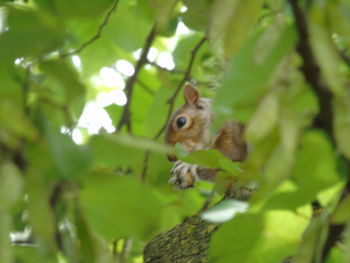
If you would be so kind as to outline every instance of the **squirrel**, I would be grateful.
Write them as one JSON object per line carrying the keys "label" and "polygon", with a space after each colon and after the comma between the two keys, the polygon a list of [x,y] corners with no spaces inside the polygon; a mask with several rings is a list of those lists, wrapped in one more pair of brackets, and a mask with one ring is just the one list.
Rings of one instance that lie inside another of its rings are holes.
{"label": "squirrel", "polygon": [[[214,119],[214,114],[212,110],[212,101],[208,98],[202,98],[196,88],[191,84],[187,84],[184,89],[184,96],[185,102],[173,115],[167,125],[165,136],[165,142],[170,145],[174,145],[178,143],[182,145],[186,151],[191,152],[204,149],[216,149],[233,161],[243,161],[247,153],[247,147],[244,138],[244,126],[233,120],[229,120],[224,123],[215,136],[211,136],[210,132],[210,128]],[[175,156],[171,155],[167,157],[170,161],[175,162],[171,172],[172,176],[169,181],[170,184],[173,184],[175,189],[187,189],[193,187],[196,181],[201,180],[213,181],[217,172],[194,164],[190,164],[177,160]]]}

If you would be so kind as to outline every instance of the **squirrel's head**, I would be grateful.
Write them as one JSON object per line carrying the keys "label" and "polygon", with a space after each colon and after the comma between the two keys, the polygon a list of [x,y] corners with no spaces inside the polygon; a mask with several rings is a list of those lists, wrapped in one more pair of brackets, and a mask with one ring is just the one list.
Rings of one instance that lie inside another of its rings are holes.
{"label": "squirrel's head", "polygon": [[[211,100],[207,98],[201,98],[198,91],[194,86],[189,84],[185,86],[184,91],[185,104],[177,110],[170,120],[166,129],[165,140],[167,144],[174,145],[177,143],[181,143],[184,148],[188,151],[192,151],[205,148],[210,142],[209,130],[213,119]],[[173,156],[168,156],[169,160],[174,161],[177,159]]]}

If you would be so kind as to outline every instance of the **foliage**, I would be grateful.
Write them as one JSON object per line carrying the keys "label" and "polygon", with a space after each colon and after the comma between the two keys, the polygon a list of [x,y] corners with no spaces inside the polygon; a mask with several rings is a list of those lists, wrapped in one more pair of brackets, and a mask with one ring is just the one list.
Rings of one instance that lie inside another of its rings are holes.
{"label": "foliage", "polygon": [[[177,224],[185,217],[197,213],[205,202],[211,201],[210,188],[221,189],[211,202],[219,200],[228,179],[234,177],[237,183],[257,188],[248,204],[227,200],[202,215],[215,222],[227,221],[213,235],[209,251],[210,262],[281,262],[292,256],[295,263],[326,262],[330,263],[349,262],[350,196],[348,186],[350,151],[350,96],[349,92],[350,58],[347,51],[350,46],[350,2],[345,0],[298,1],[268,0],[119,0],[27,0],[2,0],[0,7],[0,262],[142,262],[142,249],[152,236]],[[176,106],[182,103],[181,88],[188,81],[196,81],[203,95],[215,99],[216,128],[226,119],[233,118],[246,124],[246,139],[251,147],[246,161],[241,164],[232,163],[216,150],[204,150],[188,154],[162,144],[162,137],[165,126]],[[166,154],[173,151],[184,161],[222,170],[215,186],[201,181],[196,188],[182,192],[173,190],[168,181],[172,164],[166,160]],[[31,235],[24,247],[20,246],[17,237],[11,246],[10,234],[30,227]],[[310,44],[310,61],[317,63],[317,72],[307,75],[308,66],[299,43]],[[307,17],[307,39],[302,36],[296,5]],[[337,226],[344,230],[344,242],[328,244]],[[330,101],[330,109],[324,102]]]}

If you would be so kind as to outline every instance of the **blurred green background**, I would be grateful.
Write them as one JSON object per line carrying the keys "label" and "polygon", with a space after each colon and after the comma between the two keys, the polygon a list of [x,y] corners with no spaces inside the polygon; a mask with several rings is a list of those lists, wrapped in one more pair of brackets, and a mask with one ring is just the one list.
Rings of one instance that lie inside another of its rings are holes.
{"label": "blurred green background", "polygon": [[[250,202],[248,211],[227,222],[213,235],[209,252],[209,262],[275,263],[294,255],[294,262],[321,262],[322,248],[327,238],[330,222],[344,226],[343,242],[334,246],[326,263],[350,263],[350,243],[348,238],[350,214],[350,198],[341,194],[349,173],[350,143],[350,55],[350,1],[344,0],[297,1],[307,20],[308,40],[319,67],[321,77],[332,97],[332,134],[313,125],[313,121],[320,111],[319,98],[301,71],[303,60],[296,49],[299,38],[290,2],[281,0],[88,0],[0,0],[0,263],[69,262],[143,262],[142,253],[144,246],[151,237],[178,224],[186,217],[198,213],[215,184],[201,181],[195,189],[177,192],[167,183],[172,165],[166,158],[167,149],[162,140],[164,128],[173,110],[184,102],[180,88],[188,81],[195,82],[203,96],[215,99],[216,120],[212,132],[226,119],[233,118],[246,124],[246,140],[251,145],[248,157],[237,174],[235,165],[209,151],[188,159],[204,165],[223,168],[226,177],[238,177],[245,185],[259,185]],[[314,218],[310,203],[316,200],[323,208],[322,216]],[[219,189],[213,201],[219,200],[223,193]],[[29,235],[21,239],[19,233],[24,231]]]}

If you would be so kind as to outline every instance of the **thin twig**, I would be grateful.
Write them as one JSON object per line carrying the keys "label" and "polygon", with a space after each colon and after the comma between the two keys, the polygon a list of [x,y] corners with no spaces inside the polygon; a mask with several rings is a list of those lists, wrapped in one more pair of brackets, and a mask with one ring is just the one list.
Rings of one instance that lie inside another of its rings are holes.
{"label": "thin twig", "polygon": [[200,212],[202,212],[208,209],[210,204],[212,201],[215,195],[216,191],[216,189],[215,184],[214,184],[212,189],[210,193],[206,199],[201,209],[200,208]]}
{"label": "thin twig", "polygon": [[[206,40],[206,39],[205,35],[197,44],[191,52],[191,56],[186,70],[184,74],[184,76],[182,80],[174,92],[172,96],[168,99],[167,103],[169,107],[164,125],[161,128],[153,138],[155,140],[156,140],[161,136],[165,129],[168,123],[173,112],[174,107],[174,103],[180,91],[185,83],[190,80],[194,61],[199,50]],[[141,180],[144,181],[145,179],[148,168],[148,161],[150,157],[150,150],[145,153],[143,169],[141,175]]]}
{"label": "thin twig", "polygon": [[141,56],[136,65],[134,73],[128,80],[125,87],[127,98],[127,102],[123,109],[123,112],[118,124],[116,130],[118,133],[125,124],[127,127],[128,132],[131,133],[131,120],[130,122],[131,116],[130,106],[131,104],[134,84],[141,69],[147,62],[147,56],[157,33],[156,26],[153,26],[146,40],[144,47],[143,47]]}
{"label": "thin twig", "polygon": [[190,80],[194,61],[195,61],[196,56],[201,46],[205,43],[207,37],[203,37],[194,48],[191,52],[191,56],[184,76],[182,80],[171,97],[168,99],[167,104],[169,104],[169,107],[167,115],[166,120],[163,126],[158,132],[155,136],[154,139],[158,139],[161,135],[165,129],[169,121],[174,109],[174,103],[178,95],[178,94],[183,87],[186,82]]}
{"label": "thin twig", "polygon": [[104,18],[103,22],[100,24],[96,33],[93,37],[82,44],[78,49],[65,53],[60,54],[61,59],[62,58],[76,54],[77,54],[83,51],[86,47],[92,43],[100,37],[104,28],[108,23],[111,16],[113,14],[117,7],[119,2],[119,0],[115,0],[111,8],[108,12]]}

